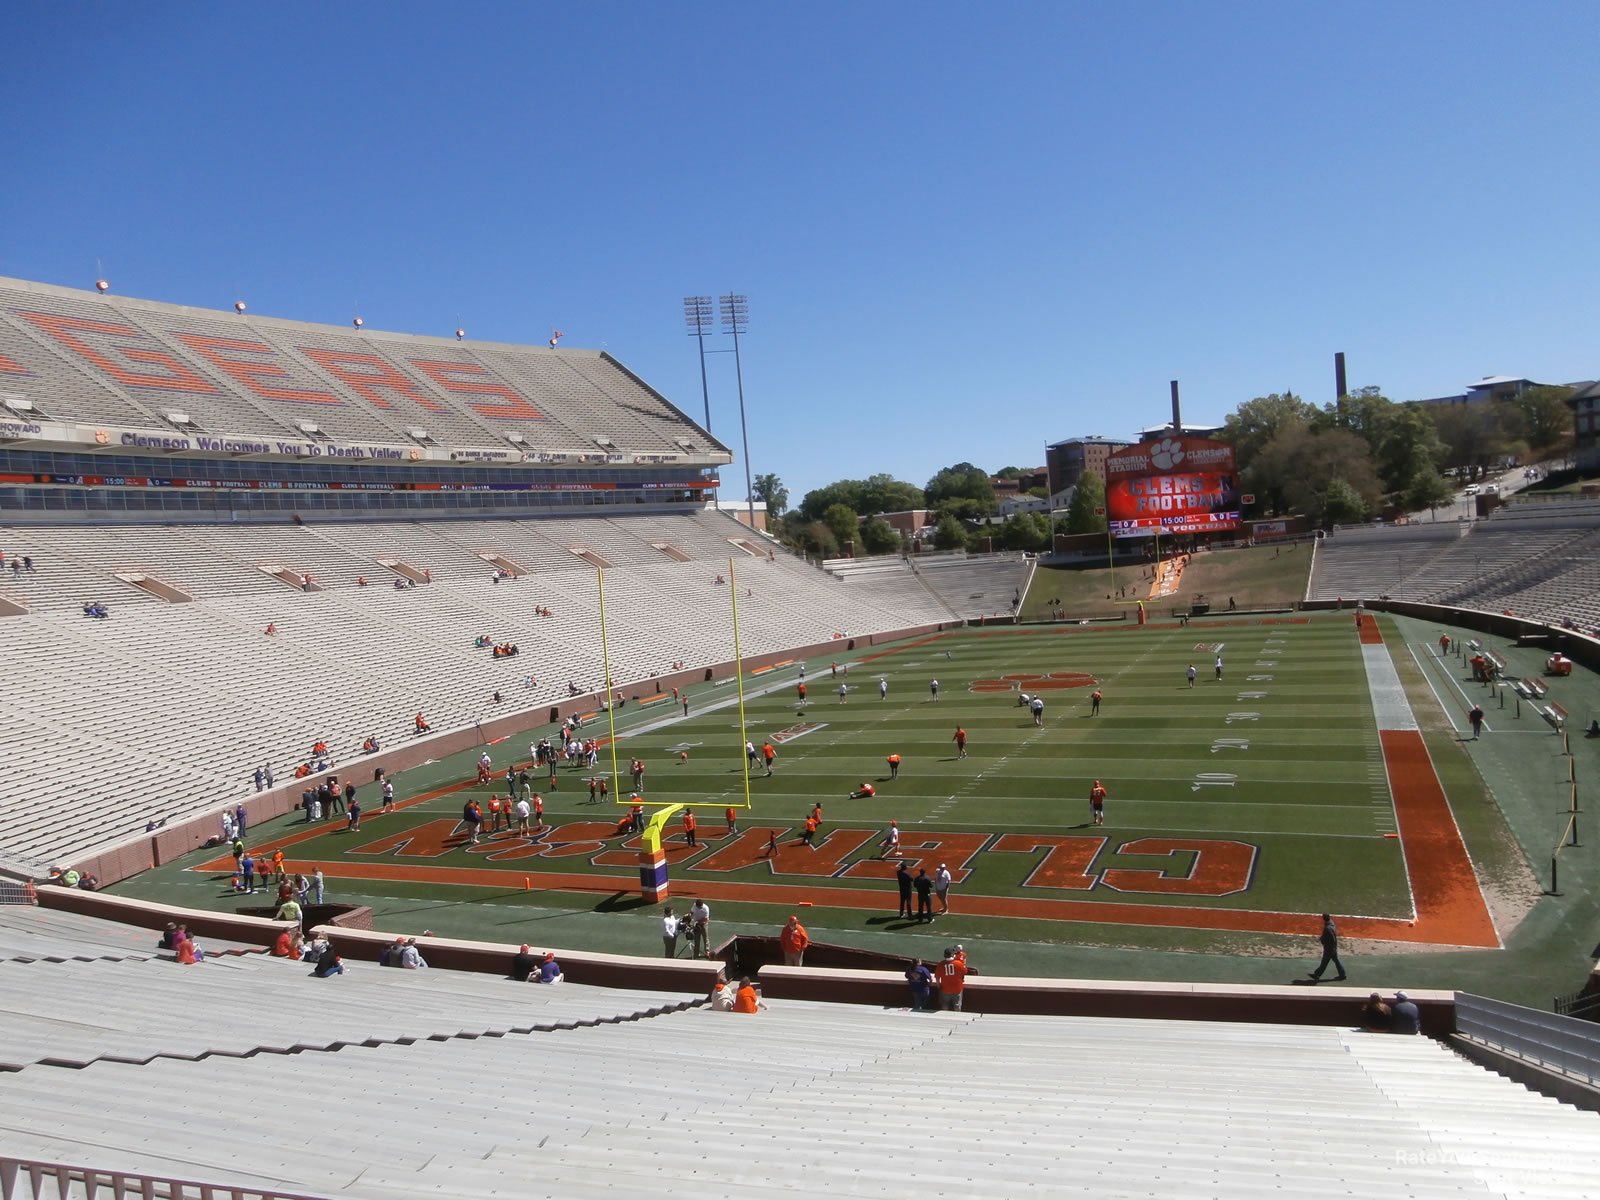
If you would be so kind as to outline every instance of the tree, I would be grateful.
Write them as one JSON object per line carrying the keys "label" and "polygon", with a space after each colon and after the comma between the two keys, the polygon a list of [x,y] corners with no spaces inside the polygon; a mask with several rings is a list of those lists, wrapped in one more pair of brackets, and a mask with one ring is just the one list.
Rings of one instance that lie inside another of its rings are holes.
{"label": "tree", "polygon": [[1419,466],[1402,493],[1401,503],[1408,512],[1416,512],[1425,508],[1431,511],[1452,501],[1455,493],[1452,485],[1431,466]]}
{"label": "tree", "polygon": [[901,541],[899,532],[882,516],[873,516],[861,526],[861,541],[867,554],[886,554],[896,552],[900,549]]}
{"label": "tree", "polygon": [[1374,448],[1374,462],[1387,491],[1396,492],[1409,488],[1420,473],[1425,472],[1435,476],[1445,456],[1445,449],[1439,438],[1435,424],[1420,404],[1399,405],[1388,422],[1386,431],[1379,445]]}
{"label": "tree", "polygon": [[1022,468],[1014,466],[1007,466],[996,472],[994,478],[999,479],[1018,479],[1025,473]]}
{"label": "tree", "polygon": [[833,534],[836,541],[841,548],[848,548],[850,543],[860,543],[859,516],[853,509],[841,503],[837,503],[830,506],[822,515],[822,521]]}
{"label": "tree", "polygon": [[1337,477],[1331,480],[1320,498],[1322,511],[1316,518],[1319,524],[1357,523],[1365,520],[1371,510],[1369,504],[1353,486],[1344,479]]}
{"label": "tree", "polygon": [[1041,513],[1015,513],[1005,519],[997,540],[1004,549],[1026,551],[1041,551],[1050,548],[1052,536],[1048,515]]}
{"label": "tree", "polygon": [[924,492],[914,485],[894,478],[885,472],[871,476],[863,482],[858,513],[868,516],[879,513],[909,511],[924,507]]}
{"label": "tree", "polygon": [[968,536],[961,523],[954,517],[948,514],[940,518],[935,530],[934,545],[938,550],[948,550],[965,549],[968,542]]}
{"label": "tree", "polygon": [[[1263,447],[1246,474],[1247,490],[1272,497],[1274,511],[1301,511],[1315,523],[1324,523],[1328,493],[1334,481],[1340,481],[1354,493],[1364,511],[1375,509],[1383,492],[1365,442],[1358,435],[1342,429],[1326,429],[1318,433],[1302,423],[1285,428]],[[1342,492],[1335,495],[1344,504]]]}
{"label": "tree", "polygon": [[1433,405],[1431,414],[1450,465],[1471,467],[1478,471],[1485,470],[1493,462],[1506,456],[1510,444],[1502,427],[1494,401],[1482,401],[1472,404]]}
{"label": "tree", "polygon": [[987,473],[966,461],[941,470],[930,479],[924,489],[927,505],[943,510],[948,502],[964,499],[977,502],[983,515],[993,514],[997,507],[992,484]]}
{"label": "tree", "polygon": [[1543,452],[1561,445],[1574,436],[1574,425],[1571,408],[1565,402],[1573,393],[1573,388],[1543,384],[1524,391],[1510,402],[1510,407],[1519,417],[1522,435],[1532,451]]}
{"label": "tree", "polygon": [[769,523],[777,520],[787,507],[789,494],[787,489],[776,474],[767,473],[755,475],[753,487],[754,498],[765,503],[768,513]]}
{"label": "tree", "polygon": [[1102,514],[1096,514],[1095,509],[1106,507],[1106,495],[1103,481],[1095,471],[1085,469],[1079,476],[1068,511],[1066,528],[1068,533],[1104,533],[1107,529],[1107,517]]}
{"label": "tree", "polygon": [[851,480],[840,480],[807,493],[800,503],[800,511],[807,520],[820,520],[827,509],[836,504],[843,504],[859,514],[865,485],[861,481]]}
{"label": "tree", "polygon": [[1308,424],[1319,415],[1315,407],[1289,391],[1255,398],[1242,404],[1226,419],[1221,437],[1235,446],[1237,463],[1240,470],[1247,469],[1264,446],[1283,429],[1296,424]]}

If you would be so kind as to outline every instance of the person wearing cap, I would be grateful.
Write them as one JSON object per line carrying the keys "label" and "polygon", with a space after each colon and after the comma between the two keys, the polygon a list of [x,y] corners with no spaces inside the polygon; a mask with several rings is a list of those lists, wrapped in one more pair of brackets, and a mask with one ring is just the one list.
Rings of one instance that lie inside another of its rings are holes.
{"label": "person wearing cap", "polygon": [[1322,951],[1322,957],[1317,967],[1310,972],[1310,977],[1314,982],[1319,981],[1323,973],[1331,963],[1338,971],[1336,981],[1344,981],[1347,975],[1338,954],[1338,936],[1335,922],[1329,913],[1323,912],[1321,916],[1323,924],[1320,936]]}
{"label": "person wearing cap", "polygon": [[526,982],[538,965],[538,959],[531,953],[529,944],[522,944],[518,952],[513,959],[511,975],[515,982]]}
{"label": "person wearing cap", "polygon": [[1089,797],[1091,809],[1091,820],[1093,825],[1104,825],[1104,804],[1107,792],[1100,780],[1096,779],[1090,791]]}
{"label": "person wearing cap", "polygon": [[1391,1028],[1394,1033],[1413,1035],[1420,1033],[1420,1010],[1404,991],[1396,991],[1395,1000],[1391,1007],[1392,1023]]}
{"label": "person wearing cap", "polygon": [[397,937],[393,943],[385,948],[379,955],[378,961],[379,967],[400,967],[405,948],[405,937]]}
{"label": "person wearing cap", "polygon": [[556,959],[553,951],[546,951],[536,974],[530,975],[530,981],[542,984],[557,984],[563,981],[564,975]]}
{"label": "person wearing cap", "polygon": [[398,965],[404,969],[427,969],[428,965],[418,949],[416,938],[410,938],[405,941],[400,953]]}
{"label": "person wearing cap", "polygon": [[713,986],[710,1001],[713,1011],[722,1012],[732,1012],[735,999],[735,990],[724,977],[719,974]]}
{"label": "person wearing cap", "polygon": [[809,944],[809,935],[796,916],[792,914],[779,936],[779,942],[784,954],[784,961],[787,966],[803,966],[803,955]]}
{"label": "person wearing cap", "polygon": [[934,877],[934,890],[939,900],[941,907],[941,915],[949,913],[949,891],[954,877],[946,864],[940,863]]}
{"label": "person wearing cap", "polygon": [[691,907],[689,915],[689,932],[693,958],[709,957],[710,931],[709,927],[711,912],[703,898],[697,898]]}

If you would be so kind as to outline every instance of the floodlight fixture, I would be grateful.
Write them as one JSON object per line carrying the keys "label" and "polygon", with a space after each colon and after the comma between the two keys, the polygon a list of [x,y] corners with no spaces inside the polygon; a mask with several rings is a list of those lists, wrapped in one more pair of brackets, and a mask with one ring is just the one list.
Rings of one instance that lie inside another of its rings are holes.
{"label": "floodlight fixture", "polygon": [[713,302],[710,296],[690,296],[683,299],[684,314],[688,334],[697,338],[699,349],[706,432],[711,433],[711,423],[704,340],[706,333],[714,328]]}

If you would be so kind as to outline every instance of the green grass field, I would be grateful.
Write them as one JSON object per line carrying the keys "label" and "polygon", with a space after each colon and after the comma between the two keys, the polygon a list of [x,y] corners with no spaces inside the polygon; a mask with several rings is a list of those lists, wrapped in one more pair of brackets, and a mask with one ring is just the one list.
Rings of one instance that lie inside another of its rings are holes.
{"label": "green grass field", "polygon": [[[1036,946],[1120,946],[1143,939],[1179,946],[1255,946],[1260,937],[1230,929],[1150,930],[1050,906],[1103,903],[1210,910],[1407,917],[1412,903],[1374,726],[1360,655],[1346,618],[1270,622],[1244,618],[1176,626],[965,631],[853,658],[836,679],[826,662],[810,662],[807,705],[797,701],[798,663],[747,680],[743,731],[734,685],[695,688],[688,719],[672,704],[625,713],[616,748],[626,791],[628,758],[643,758],[647,800],[697,804],[703,850],[689,851],[672,821],[668,848],[675,897],[715,894],[724,920],[757,928],[781,919],[802,895],[814,902],[807,920],[816,938],[921,932],[888,919],[894,908],[893,867],[876,858],[883,826],[898,820],[904,853],[932,871],[942,861],[958,871],[949,936],[1004,936]],[[469,847],[449,838],[465,798],[491,795],[473,783],[385,816],[367,815],[361,831],[277,821],[263,837],[296,835],[289,861],[326,863],[334,895],[354,889],[376,908],[407,911],[426,895],[468,919],[476,903],[584,914],[630,914],[637,887],[637,844],[613,836],[619,808],[587,804],[587,777],[611,772],[610,746],[596,770],[561,768],[555,791],[538,781],[552,829],[532,840],[503,835]],[[472,754],[397,778],[400,796],[425,794],[473,776]],[[745,776],[743,738],[779,744],[774,776]],[[1101,716],[1090,717],[1090,685],[1051,689],[1050,674],[1093,677],[1104,695]],[[818,851],[796,845],[802,820],[815,802],[825,806]],[[1090,827],[1087,793],[1096,777],[1109,789],[1105,827]],[[526,738],[490,747],[496,771],[527,758]],[[1042,727],[1016,701],[1013,684],[1046,696]],[[340,862],[382,867],[393,877],[339,881]],[[405,875],[421,865],[462,872],[421,885]],[[722,808],[739,805],[740,838],[726,836]],[[956,758],[954,726],[966,728],[970,757]],[[845,798],[865,780],[879,789],[874,798]],[[905,761],[892,782],[884,758],[896,751]],[[778,859],[765,855],[768,831],[782,838]],[[1217,644],[1226,663],[1222,683],[1212,677]],[[442,914],[421,921],[436,931],[454,924]],[[636,938],[611,929],[605,949]]]}
{"label": "green grass field", "polygon": [[[674,818],[668,843],[674,902],[708,897],[722,932],[772,933],[789,913],[800,910],[815,939],[899,953],[930,954],[953,939],[982,946],[986,969],[1022,974],[1281,982],[1305,969],[1319,911],[1405,921],[1413,906],[1362,660],[1348,616],[1217,619],[1145,627],[1045,627],[959,632],[852,656],[838,680],[825,660],[807,663],[808,705],[797,703],[798,663],[746,680],[743,731],[734,685],[694,687],[688,719],[672,703],[621,714],[616,748],[625,788],[628,759],[644,760],[649,802],[697,804],[702,848],[687,849]],[[259,845],[287,838],[290,863],[323,862],[331,898],[371,905],[380,928],[652,954],[657,908],[638,899],[638,843],[614,836],[621,808],[588,804],[587,777],[611,772],[609,745],[595,770],[562,768],[555,791],[538,781],[551,829],[531,841],[504,834],[471,848],[449,837],[467,796],[488,797],[471,779],[476,752],[406,772],[396,780],[400,797],[429,797],[393,815],[368,814],[359,833],[287,817],[252,835]],[[1443,783],[1483,878],[1528,889],[1527,860],[1437,703],[1445,668],[1409,654],[1436,634],[1383,621]],[[1372,949],[1357,982],[1446,986],[1476,978],[1479,990],[1518,996],[1575,987],[1581,977],[1571,948],[1550,956],[1519,933],[1502,951],[1470,952],[1395,945]],[[951,913],[928,927],[897,919],[892,866],[877,859],[879,835],[892,818],[901,825],[903,853],[931,869],[945,861],[957,872]],[[222,873],[190,870],[212,851],[123,883],[117,890],[203,906],[236,907]],[[1016,703],[1013,682],[1033,691],[1051,673],[1091,676],[1105,695],[1101,716],[1089,716],[1091,686],[1048,689],[1042,728]],[[779,745],[774,775],[746,777],[742,735]],[[803,817],[815,802],[825,806],[818,851],[796,845]],[[526,737],[489,747],[497,771],[528,758]],[[1088,789],[1096,777],[1109,789],[1104,827],[1089,826]],[[1527,729],[1492,744],[1496,753],[1546,752]],[[1284,931],[1249,928],[1260,914],[1286,914]],[[1553,821],[1517,810],[1536,842]],[[725,834],[723,807],[738,805],[739,837]],[[967,729],[969,758],[957,759],[952,733]],[[1213,645],[1222,644],[1224,681],[1213,680]],[[1199,913],[1188,927],[1174,927],[1167,910]],[[888,753],[904,757],[899,780],[888,780]],[[871,799],[846,798],[866,780],[879,792]],[[776,830],[782,849],[769,859],[766,838]]]}

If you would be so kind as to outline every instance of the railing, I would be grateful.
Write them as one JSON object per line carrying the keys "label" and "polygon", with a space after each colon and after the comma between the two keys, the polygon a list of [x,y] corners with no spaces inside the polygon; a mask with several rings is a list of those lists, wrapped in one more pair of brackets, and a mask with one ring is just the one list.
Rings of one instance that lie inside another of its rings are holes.
{"label": "railing", "polygon": [[1600,1021],[1600,994],[1576,992],[1554,998],[1553,1011],[1560,1015],[1587,1020],[1593,1022]]}
{"label": "railing", "polygon": [[37,896],[34,883],[30,880],[19,880],[7,878],[0,878],[0,905],[37,904]]}
{"label": "railing", "polygon": [[115,1172],[35,1160],[0,1157],[0,1200],[78,1200],[84,1196],[99,1200],[324,1200],[305,1193],[221,1184],[210,1184],[131,1172]]}
{"label": "railing", "polygon": [[1455,1011],[1456,1031],[1519,1057],[1593,1085],[1600,1083],[1600,1029],[1594,1023],[1479,996],[1457,993]]}

